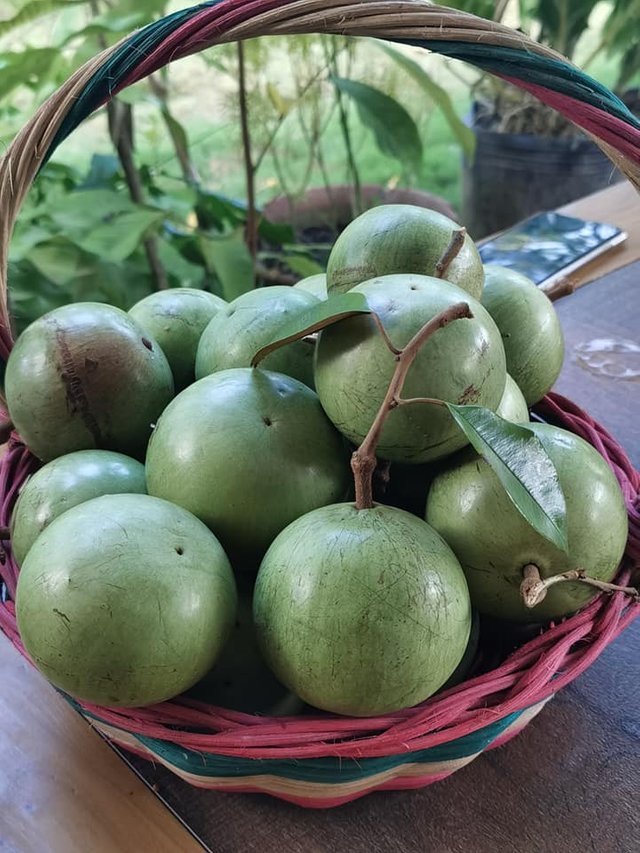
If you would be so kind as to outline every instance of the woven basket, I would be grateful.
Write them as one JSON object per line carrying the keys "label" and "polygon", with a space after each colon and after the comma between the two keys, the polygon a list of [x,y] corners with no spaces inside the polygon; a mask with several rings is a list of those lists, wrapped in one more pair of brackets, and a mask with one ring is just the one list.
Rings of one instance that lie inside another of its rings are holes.
{"label": "woven basket", "polygon": [[[436,696],[414,708],[376,718],[352,719],[325,714],[273,718],[243,714],[182,698],[144,709],[109,709],[69,700],[105,737],[138,754],[158,761],[192,784],[213,789],[267,793],[305,806],[329,808],[376,790],[422,787],[445,777],[520,731],[555,693],[582,673],[640,612],[624,595],[596,598],[585,610],[548,629],[510,655],[498,668]],[[57,146],[79,123],[116,93],[173,60],[220,43],[270,34],[330,33],[388,38],[462,59],[524,88],[583,128],[638,188],[640,184],[640,124],[614,95],[558,55],[503,26],[420,0],[217,0],[175,13],[149,26],[91,60],[42,106],[9,148],[0,165],[0,357],[5,361],[13,344],[7,306],[6,271],[9,239],[22,201],[39,170]],[[591,418],[566,399],[552,393],[536,408],[539,415],[580,435],[596,447],[612,467],[622,487],[629,511],[630,538],[618,582],[625,584],[640,561],[640,476],[616,442]],[[0,467],[0,526],[7,526],[19,488],[38,464],[14,433]],[[0,604],[0,626],[23,655],[13,604],[18,571],[6,542],[6,557],[0,568],[5,589]]]}

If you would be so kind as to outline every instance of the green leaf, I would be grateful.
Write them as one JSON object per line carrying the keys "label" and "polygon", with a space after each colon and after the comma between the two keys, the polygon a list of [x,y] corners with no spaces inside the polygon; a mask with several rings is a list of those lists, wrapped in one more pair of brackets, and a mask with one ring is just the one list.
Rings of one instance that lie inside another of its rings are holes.
{"label": "green leaf", "polygon": [[476,140],[474,132],[466,125],[456,112],[452,101],[447,91],[433,80],[419,64],[387,43],[372,39],[372,43],[382,50],[411,77],[426,93],[433,102],[438,106],[447,122],[448,126],[462,148],[465,158],[470,162],[473,158]]}
{"label": "green leaf", "polygon": [[419,171],[422,161],[423,152],[421,139],[416,124],[403,106],[390,96],[366,84],[343,78],[332,76],[331,81],[338,90],[353,100],[362,123],[373,131],[378,147],[383,154],[396,158],[404,166],[408,166],[413,173]]}
{"label": "green leaf", "polygon": [[60,199],[56,199],[47,210],[53,223],[68,235],[85,234],[113,220],[115,215],[135,212],[138,208],[125,194],[107,189],[97,189],[72,192]]}
{"label": "green leaf", "polygon": [[557,547],[566,552],[568,547],[565,500],[555,467],[539,439],[527,427],[506,421],[488,409],[478,406],[466,406],[447,403],[447,407],[456,422],[478,453],[482,455],[494,471],[517,509],[534,529]]}
{"label": "green leaf", "polygon": [[152,228],[163,220],[165,215],[162,211],[144,209],[140,209],[133,212],[120,215],[109,222],[95,228],[87,235],[76,242],[85,251],[94,254],[103,259],[114,262],[121,261],[130,256]]}
{"label": "green leaf", "polygon": [[66,38],[59,44],[59,48],[79,38],[86,39],[91,36],[108,35],[125,35],[130,33],[148,21],[149,17],[139,12],[126,15],[102,15],[95,18],[86,26],[67,35]]}
{"label": "green leaf", "polygon": [[37,270],[48,279],[58,285],[65,285],[86,272],[89,266],[86,255],[72,242],[63,238],[55,238],[35,246],[27,257]]}
{"label": "green leaf", "polygon": [[201,250],[208,270],[215,274],[220,284],[221,294],[228,302],[254,288],[254,269],[252,259],[244,241],[241,229],[232,234],[224,237],[214,237],[201,235],[199,239]]}
{"label": "green leaf", "polygon": [[261,216],[258,228],[258,234],[273,246],[280,246],[287,243],[292,243],[295,237],[293,227],[289,224],[279,223],[275,223]]}
{"label": "green leaf", "polygon": [[54,65],[60,61],[61,56],[59,51],[55,48],[30,48],[22,51],[0,54],[0,99],[4,98],[20,85],[32,86],[38,83],[50,73]]}
{"label": "green leaf", "polygon": [[9,258],[11,262],[17,262],[27,258],[35,246],[49,239],[51,235],[50,231],[45,228],[32,224],[31,222],[19,220],[12,237],[9,249]]}
{"label": "green leaf", "polygon": [[113,154],[93,154],[88,173],[79,188],[85,190],[110,187],[119,179],[121,174],[120,169],[120,164],[117,156]]}
{"label": "green leaf", "polygon": [[294,109],[298,106],[299,101],[296,99],[287,98],[281,94],[276,86],[271,82],[267,82],[266,87],[266,92],[269,100],[276,111],[281,118],[285,117]]}
{"label": "green leaf", "polygon": [[255,366],[271,352],[293,341],[298,340],[314,333],[345,318],[364,313],[371,313],[364,294],[355,292],[349,292],[332,296],[326,300],[302,311],[295,317],[290,317],[284,322],[270,342],[261,348],[253,357],[251,365]]}
{"label": "green leaf", "polygon": [[161,263],[168,275],[174,278],[180,286],[198,287],[202,286],[205,270],[201,267],[186,260],[177,248],[166,240],[160,240],[158,244],[158,250]]}
{"label": "green leaf", "polygon": [[29,23],[49,13],[70,7],[70,6],[84,4],[88,0],[32,0],[22,6],[22,8],[12,17],[8,19],[0,21],[0,38],[18,27]]}
{"label": "green leaf", "polygon": [[325,271],[324,267],[308,255],[294,254],[283,255],[281,260],[290,267],[293,272],[305,278],[314,275],[324,273]]}
{"label": "green leaf", "polygon": [[196,213],[203,229],[215,228],[222,231],[227,224],[235,228],[246,221],[246,205],[214,191],[199,188],[197,196]]}

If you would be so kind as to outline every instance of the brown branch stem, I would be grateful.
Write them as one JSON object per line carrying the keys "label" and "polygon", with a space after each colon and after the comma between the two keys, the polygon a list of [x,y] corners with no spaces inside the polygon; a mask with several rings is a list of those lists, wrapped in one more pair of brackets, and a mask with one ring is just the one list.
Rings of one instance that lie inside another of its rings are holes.
{"label": "brown branch stem", "polygon": [[360,446],[352,455],[351,466],[354,475],[355,489],[355,503],[358,510],[373,508],[372,488],[372,478],[377,465],[376,451],[384,425],[389,414],[398,404],[407,375],[419,351],[432,334],[456,320],[466,318],[471,319],[473,315],[467,303],[457,303],[439,314],[423,326],[406,345],[401,351],[395,354],[396,366],[385,396],[369,431]]}
{"label": "brown branch stem", "polygon": [[450,242],[435,266],[435,276],[439,278],[444,278],[452,261],[455,259],[463,247],[466,235],[466,230],[464,227],[453,232],[451,238]]}
{"label": "brown branch stem", "polygon": [[640,589],[633,587],[626,587],[606,582],[587,576],[584,569],[575,569],[546,578],[542,580],[538,567],[534,564],[527,564],[523,570],[523,580],[520,587],[521,596],[526,607],[532,609],[543,601],[549,588],[557,583],[570,582],[578,582],[608,593],[620,592],[632,598],[636,603],[640,603]]}
{"label": "brown branch stem", "polygon": [[[115,148],[123,170],[130,197],[137,204],[144,204],[144,194],[141,179],[136,167],[133,153],[134,149],[133,134],[133,111],[131,105],[124,104],[116,99],[108,101],[107,108],[108,128],[111,141]],[[155,282],[156,290],[168,289],[169,285],[168,279],[160,258],[157,241],[153,235],[144,239],[143,244],[148,264]],[[100,10],[98,0],[92,0],[90,6],[93,16],[99,15]],[[103,35],[99,35],[98,40],[103,51],[107,48],[107,41]]]}
{"label": "brown branch stem", "polygon": [[245,173],[247,201],[246,243],[254,265],[257,257],[258,239],[258,217],[255,196],[255,168],[252,157],[247,90],[244,48],[243,41],[238,41],[237,46],[239,99],[241,131]]}

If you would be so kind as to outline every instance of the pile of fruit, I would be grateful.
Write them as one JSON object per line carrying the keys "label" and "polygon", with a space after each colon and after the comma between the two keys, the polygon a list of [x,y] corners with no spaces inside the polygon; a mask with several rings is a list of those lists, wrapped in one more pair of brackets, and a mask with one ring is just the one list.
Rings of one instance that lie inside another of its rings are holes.
{"label": "pile of fruit", "polygon": [[529,408],[549,391],[561,370],[564,343],[553,305],[533,283],[510,269],[483,267],[475,244],[454,222],[428,209],[382,205],[360,216],[338,237],[325,274],[289,287],[255,289],[228,304],[212,294],[184,288],[153,294],[126,312],[91,302],[65,306],[40,318],[21,334],[6,365],[5,388],[10,417],[26,445],[43,464],[24,485],[14,508],[10,535],[13,555],[21,568],[15,605],[22,642],[34,663],[53,684],[83,701],[109,706],[142,706],[187,693],[215,704],[258,712],[292,712],[303,705],[354,716],[382,714],[414,705],[463,677],[478,645],[478,617],[544,624],[578,610],[613,579],[625,548],[628,520],[618,482],[600,455],[579,437],[548,424],[529,422]]}

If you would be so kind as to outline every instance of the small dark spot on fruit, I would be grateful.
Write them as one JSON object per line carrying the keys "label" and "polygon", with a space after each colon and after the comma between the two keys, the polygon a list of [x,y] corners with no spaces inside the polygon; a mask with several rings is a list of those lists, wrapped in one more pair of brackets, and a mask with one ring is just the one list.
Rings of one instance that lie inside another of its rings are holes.
{"label": "small dark spot on fruit", "polygon": [[223,686],[228,688],[232,686],[232,682],[230,680],[226,680],[223,682]]}
{"label": "small dark spot on fruit", "polygon": [[180,546],[179,546],[175,548],[175,552],[180,556],[184,554],[184,549]]}
{"label": "small dark spot on fruit", "polygon": [[142,342],[143,344],[148,350],[153,351],[153,347],[152,343],[149,339],[145,338],[142,338]]}
{"label": "small dark spot on fruit", "polygon": [[414,285],[413,284],[410,288],[410,290],[415,291],[417,290],[417,287]]}
{"label": "small dark spot on fruit", "polygon": [[272,422],[270,418],[266,416],[265,415],[262,419],[264,424],[267,426],[271,426],[272,424]]}

